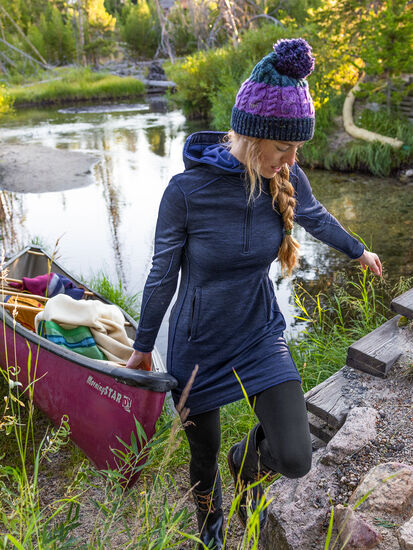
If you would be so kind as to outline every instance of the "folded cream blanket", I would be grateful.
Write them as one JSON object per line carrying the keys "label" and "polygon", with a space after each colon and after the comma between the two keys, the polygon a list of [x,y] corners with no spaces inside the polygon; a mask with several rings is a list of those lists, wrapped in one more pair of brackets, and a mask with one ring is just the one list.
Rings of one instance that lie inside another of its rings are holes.
{"label": "folded cream blanket", "polygon": [[67,329],[73,328],[77,326],[85,326],[89,327],[96,344],[110,361],[126,364],[133,351],[132,345],[133,341],[128,338],[124,326],[125,319],[120,309],[112,304],[106,304],[98,300],[76,300],[65,294],[60,294],[47,301],[45,307],[35,318],[35,327],[37,331],[40,321],[52,321]]}

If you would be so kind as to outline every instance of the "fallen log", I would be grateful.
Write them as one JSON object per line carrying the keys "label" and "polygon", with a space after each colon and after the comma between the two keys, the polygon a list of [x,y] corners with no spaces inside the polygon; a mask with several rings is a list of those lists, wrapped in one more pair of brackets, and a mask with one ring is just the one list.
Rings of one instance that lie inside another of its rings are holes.
{"label": "fallen log", "polygon": [[343,120],[345,131],[351,136],[355,138],[370,142],[377,141],[384,144],[388,144],[396,149],[403,147],[403,142],[395,138],[391,138],[356,126],[354,122],[352,113],[355,100],[355,93],[360,90],[360,85],[363,79],[363,76],[347,95],[343,107]]}

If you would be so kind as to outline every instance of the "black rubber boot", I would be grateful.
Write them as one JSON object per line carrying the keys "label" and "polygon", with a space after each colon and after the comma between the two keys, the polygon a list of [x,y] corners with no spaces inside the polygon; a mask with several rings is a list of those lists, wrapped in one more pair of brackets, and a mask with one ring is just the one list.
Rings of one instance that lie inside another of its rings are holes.
{"label": "black rubber boot", "polygon": [[[221,479],[218,473],[215,486],[209,490],[199,491],[195,488],[193,491],[193,495],[197,509],[197,514],[198,528],[200,532],[199,537],[204,544],[209,548],[215,550],[221,550],[223,546],[223,522]],[[195,550],[200,550],[204,547],[198,543]]]}
{"label": "black rubber boot", "polygon": [[[249,485],[258,481],[268,473],[271,477],[276,473],[263,464],[261,454],[258,448],[258,440],[257,436],[258,430],[263,430],[258,423],[243,440],[232,447],[228,454],[228,465],[234,480],[235,488],[237,494],[242,493],[238,509],[238,516],[245,529],[248,519],[248,505],[250,505],[253,512],[256,508],[260,501],[264,492],[260,483],[249,490]],[[264,527],[267,517],[267,510],[265,509],[260,512],[260,530]]]}

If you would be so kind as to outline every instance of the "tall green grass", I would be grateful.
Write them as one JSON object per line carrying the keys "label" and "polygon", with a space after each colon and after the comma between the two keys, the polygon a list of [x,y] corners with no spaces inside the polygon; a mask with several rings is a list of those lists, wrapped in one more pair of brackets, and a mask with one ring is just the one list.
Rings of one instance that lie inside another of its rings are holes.
{"label": "tall green grass", "polygon": [[73,68],[55,71],[49,75],[50,82],[33,83],[25,86],[10,87],[7,92],[15,105],[44,104],[54,104],[72,101],[99,99],[108,99],[134,97],[144,95],[145,87],[141,81],[131,77],[120,77],[102,72],[94,72],[89,68]]}
{"label": "tall green grass", "polygon": [[103,271],[99,271],[86,280],[84,280],[85,284],[98,293],[120,307],[136,320],[139,319],[140,306],[139,293],[131,294],[127,292],[123,285],[121,280],[117,280],[117,282],[113,282]]}

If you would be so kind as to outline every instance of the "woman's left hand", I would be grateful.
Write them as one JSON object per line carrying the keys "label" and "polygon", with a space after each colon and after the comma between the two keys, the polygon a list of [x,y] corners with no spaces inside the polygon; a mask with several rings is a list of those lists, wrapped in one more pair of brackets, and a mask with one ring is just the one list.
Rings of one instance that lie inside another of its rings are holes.
{"label": "woman's left hand", "polygon": [[368,267],[375,275],[382,276],[382,266],[379,257],[374,253],[365,250],[362,256],[356,259],[361,264],[364,269]]}

